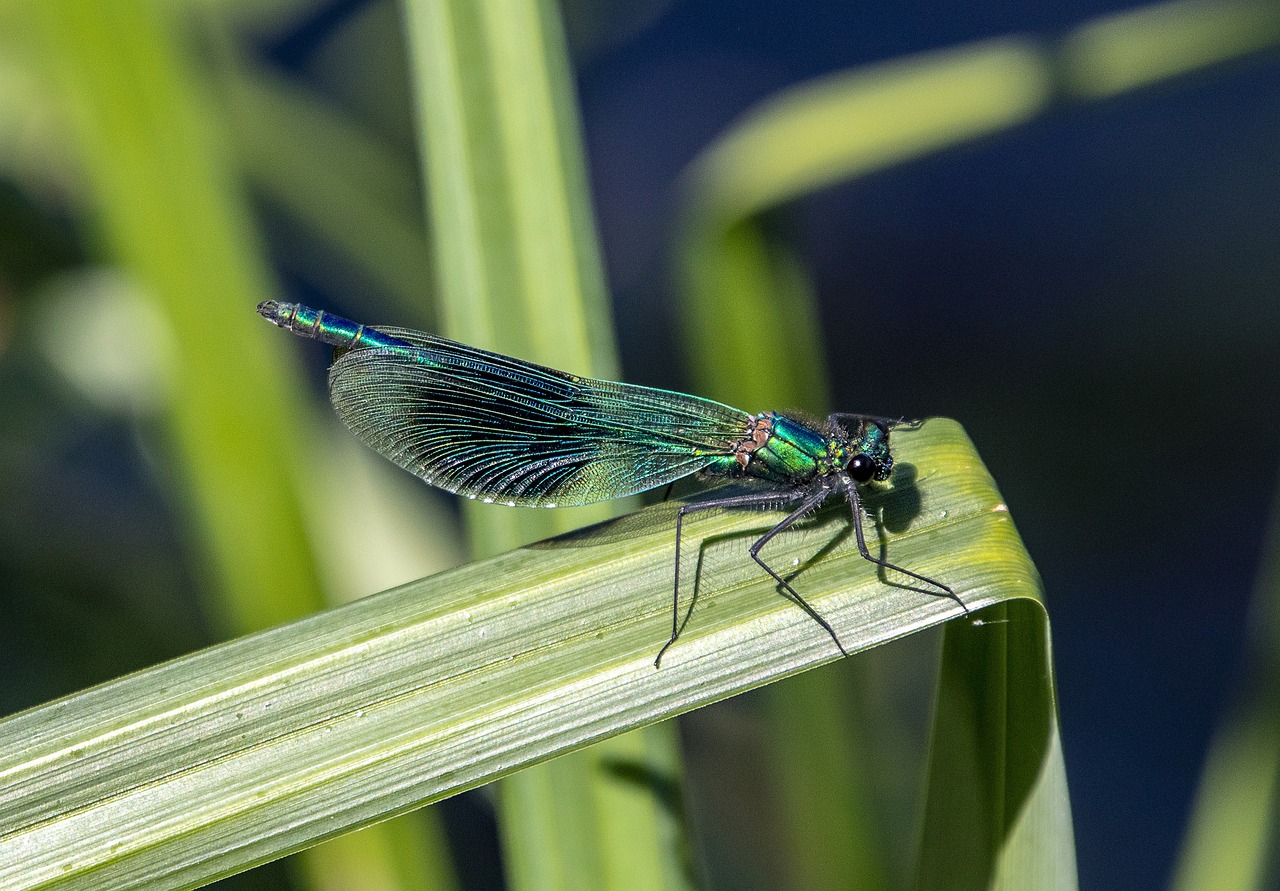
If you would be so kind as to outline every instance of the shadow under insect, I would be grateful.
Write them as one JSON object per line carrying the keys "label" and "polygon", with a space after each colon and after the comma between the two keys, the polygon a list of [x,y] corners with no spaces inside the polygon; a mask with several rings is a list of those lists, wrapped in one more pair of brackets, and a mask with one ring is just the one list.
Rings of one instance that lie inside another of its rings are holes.
{"label": "shadow under insect", "polygon": [[[913,465],[901,461],[895,468],[892,486],[861,486],[856,493],[865,519],[869,519],[876,534],[874,543],[866,536],[880,582],[891,587],[937,596],[955,597],[950,590],[936,583],[934,588],[927,587],[931,580],[915,579],[909,572],[904,576],[888,561],[886,533],[895,534],[905,531],[921,511],[921,496],[916,485],[917,473]],[[797,558],[786,572],[782,572],[768,559],[767,548],[758,550],[758,558],[779,573],[782,581],[776,585],[779,594],[806,611],[830,635],[843,654],[844,649],[832,627],[790,585],[807,570],[857,536],[852,524],[851,505],[847,495],[833,496],[784,528],[780,534],[800,533],[831,524],[833,512],[841,511],[847,518],[845,525],[816,550],[804,558]],[[695,607],[701,583],[707,546],[725,541],[751,539],[756,543],[768,540],[776,525],[762,533],[758,530],[741,530],[710,535],[699,539],[686,605],[681,616],[678,590],[673,598],[673,615],[680,618],[673,625],[672,644],[684,631]],[[750,491],[748,487],[730,486],[689,498],[686,503],[715,502],[732,496],[735,491]],[[766,504],[754,509],[767,510],[773,506]],[[730,507],[725,510],[748,510]]]}
{"label": "shadow under insect", "polygon": [[[678,496],[678,500],[663,501],[622,516],[605,520],[526,545],[530,549],[549,550],[610,545],[674,529],[676,514],[681,504],[695,504],[760,490],[747,483],[730,483],[709,488],[699,488]],[[921,497],[916,485],[917,473],[914,465],[900,461],[895,464],[892,483],[862,490],[859,496],[866,512],[875,518],[876,526],[896,535],[908,528],[921,509]],[[794,529],[808,529],[818,524],[812,519],[840,506],[848,513],[848,500],[833,498],[795,525]],[[755,508],[725,508],[724,511],[764,514],[773,508],[764,506]],[[750,530],[713,537],[709,541],[727,537],[748,537],[759,534]],[[820,553],[826,553],[831,549],[825,546]]]}
{"label": "shadow under insect", "polygon": [[[955,597],[946,586],[915,578],[908,570],[901,574],[888,558],[888,536],[904,532],[921,513],[922,501],[917,484],[917,469],[908,462],[896,463],[891,483],[860,486],[856,489],[864,518],[864,534],[870,561],[876,564],[878,580],[887,586],[934,596]],[[843,653],[839,637],[822,616],[790,584],[840,547],[856,547],[852,508],[846,492],[833,495],[776,533],[779,539],[829,526],[836,530],[818,549],[782,568],[769,559],[769,545],[757,549],[758,558],[780,575],[777,592],[807,612],[830,636]],[[532,546],[539,548],[584,547],[615,543],[643,536],[674,533],[679,511],[705,504],[708,512],[725,500],[762,491],[758,487],[737,483],[693,493],[685,498],[571,532]],[[680,553],[679,584],[672,592],[672,636],[655,661],[683,634],[689,624],[701,587],[708,547],[725,542],[745,542],[747,555],[761,541],[767,542],[780,524],[776,522],[754,528],[715,533],[698,538],[686,535]],[[723,512],[763,512],[776,508],[787,509],[786,493],[779,493],[775,503],[722,507]],[[687,569],[689,546],[697,552],[690,573]],[[837,527],[835,511],[844,513],[844,525]]]}

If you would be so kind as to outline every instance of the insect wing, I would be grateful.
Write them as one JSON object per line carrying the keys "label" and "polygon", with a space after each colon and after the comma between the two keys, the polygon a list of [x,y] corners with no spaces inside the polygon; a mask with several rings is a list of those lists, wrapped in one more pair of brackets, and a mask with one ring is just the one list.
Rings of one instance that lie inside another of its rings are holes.
{"label": "insect wing", "polygon": [[479,499],[530,506],[580,505],[644,491],[694,473],[727,454],[746,432],[751,416],[720,403],[669,391],[580,377],[406,329],[379,328],[405,345],[351,350],[337,359],[330,369],[330,392],[337,412],[354,433],[384,456],[435,486]]}

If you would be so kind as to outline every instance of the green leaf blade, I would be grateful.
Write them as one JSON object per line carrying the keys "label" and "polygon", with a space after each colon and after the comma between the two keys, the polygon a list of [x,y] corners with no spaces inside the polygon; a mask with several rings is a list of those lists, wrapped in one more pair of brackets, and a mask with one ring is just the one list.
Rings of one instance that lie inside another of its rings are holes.
{"label": "green leaf blade", "polygon": [[[690,628],[656,671],[652,661],[669,628],[673,504],[659,507],[467,566],[157,667],[0,722],[0,885],[7,887],[188,887],[501,777],[521,767],[839,658],[829,638],[800,611],[782,599],[745,554],[746,544],[771,522],[768,513],[718,512],[689,525],[691,555],[702,545],[702,581]],[[890,559],[952,582],[972,606],[1038,593],[1035,575],[989,477],[957,424],[937,420],[901,435],[900,460],[917,467],[919,509],[906,517],[891,491],[880,502]],[[846,510],[832,508],[770,548],[775,565],[807,560],[835,537],[847,539],[800,572],[801,590],[838,630],[851,653],[946,619],[958,609],[946,599],[885,584],[848,542]]]}

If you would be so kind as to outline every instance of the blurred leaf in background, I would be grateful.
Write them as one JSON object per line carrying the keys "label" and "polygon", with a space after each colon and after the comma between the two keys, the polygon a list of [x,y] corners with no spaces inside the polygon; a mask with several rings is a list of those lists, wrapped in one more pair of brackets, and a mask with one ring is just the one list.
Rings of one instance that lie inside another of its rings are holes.
{"label": "blurred leaf in background", "polygon": [[[144,426],[173,525],[183,530],[177,549],[215,637],[247,632],[319,609],[329,600],[320,580],[306,512],[347,520],[347,527],[327,540],[345,559],[348,572],[360,561],[360,537],[380,527],[359,527],[360,516],[375,487],[362,488],[363,501],[331,496],[318,506],[316,480],[356,476],[338,469],[343,452],[326,453],[312,447],[321,423],[294,367],[282,361],[249,309],[270,292],[270,275],[245,196],[225,111],[213,102],[213,85],[191,52],[203,25],[207,37],[223,36],[215,21],[187,10],[130,0],[107,6],[69,2],[10,5],[43,89],[60,113],[53,124],[72,147],[76,211],[84,215],[91,253],[119,265],[121,276],[82,277],[76,293],[45,301],[41,342],[57,368],[90,399]],[[339,887],[345,871],[394,887],[451,887],[440,827],[418,815],[413,829],[382,827],[307,854],[301,864],[313,887]],[[423,572],[422,548],[401,548],[400,571]],[[387,557],[395,537],[367,556]],[[111,559],[119,561],[133,550],[121,543]],[[435,569],[456,558],[437,551]],[[166,611],[152,609],[146,624],[162,619]]]}
{"label": "blurred leaf in background", "polygon": [[[761,408],[845,409],[961,416],[994,466],[1049,584],[1064,692],[1065,741],[1086,887],[1130,888],[1168,868],[1208,730],[1229,678],[1241,608],[1277,463],[1274,340],[1275,77],[1276,5],[1183,1],[1093,17],[1093,8],[856,11],[817,5],[802,17],[780,4],[568,4],[609,265],[627,377]],[[418,577],[464,559],[454,508],[357,447],[321,402],[323,352],[283,343],[250,312],[277,275],[291,294],[370,322],[451,327],[472,304],[442,310],[436,296],[471,300],[431,255],[416,154],[432,133],[413,117],[414,66],[405,50],[406,5],[356,0],[86,4],[13,0],[0,6],[0,665],[9,679],[0,706],[5,713],[258,626]],[[842,887],[856,873],[867,887],[906,887],[915,870],[927,765],[932,688],[943,649],[989,679],[1046,657],[1042,628],[1017,662],[921,637],[696,714],[685,726],[699,854],[716,888]],[[1249,784],[1277,732],[1262,658],[1212,759],[1179,881],[1188,888],[1231,875],[1234,887],[1266,887],[1275,847],[1267,783]],[[316,849],[294,881],[416,887],[441,831],[402,826],[347,848]],[[467,888],[501,883],[488,805],[471,798],[450,809],[450,840]],[[569,186],[579,205],[574,246],[593,252],[583,183]],[[522,329],[563,317],[537,301],[519,310]],[[556,355],[551,363],[613,375],[608,365]],[[984,826],[1021,832],[1017,814],[990,813]],[[235,881],[275,887],[284,874],[259,869]],[[531,153],[517,179],[531,184],[545,159]],[[1149,843],[1132,852],[1127,829],[1142,820]],[[1251,807],[1224,806],[1240,788],[1256,790]],[[972,629],[989,641],[1018,628],[1003,624]],[[591,324],[599,342],[609,314],[597,303]],[[519,289],[494,287],[485,296],[516,301]],[[1253,839],[1241,852],[1206,840]],[[943,683],[944,706],[969,707]],[[338,494],[316,480],[353,480]],[[674,244],[673,276],[659,253]]]}

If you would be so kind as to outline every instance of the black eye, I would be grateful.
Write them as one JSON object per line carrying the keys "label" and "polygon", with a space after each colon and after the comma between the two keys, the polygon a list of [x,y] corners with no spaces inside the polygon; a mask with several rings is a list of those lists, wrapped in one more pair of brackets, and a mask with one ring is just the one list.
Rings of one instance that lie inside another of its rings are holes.
{"label": "black eye", "polygon": [[866,455],[861,453],[854,456],[847,466],[847,470],[851,478],[858,483],[865,483],[872,479],[876,471],[875,462]]}

